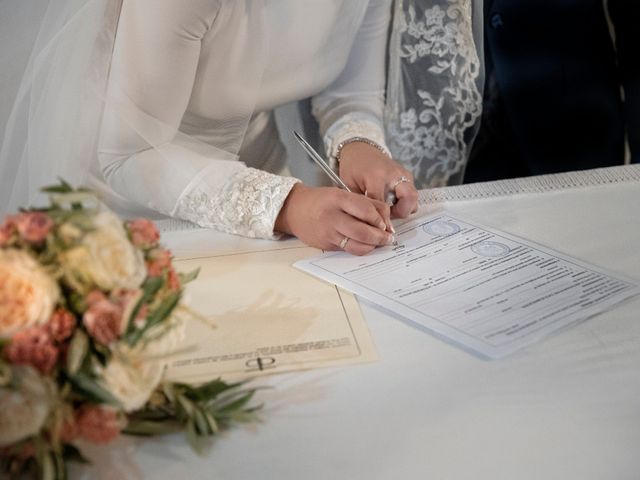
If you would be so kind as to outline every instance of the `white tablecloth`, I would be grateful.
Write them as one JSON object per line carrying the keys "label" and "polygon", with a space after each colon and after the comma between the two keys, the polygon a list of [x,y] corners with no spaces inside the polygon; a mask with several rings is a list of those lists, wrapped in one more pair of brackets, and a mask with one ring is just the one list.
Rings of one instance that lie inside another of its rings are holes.
{"label": "white tablecloth", "polygon": [[[362,305],[381,359],[375,363],[338,369],[327,369],[277,376],[260,381],[276,388],[261,393],[257,400],[265,402],[264,423],[232,430],[222,435],[205,457],[194,455],[181,435],[152,440],[122,439],[108,449],[91,449],[95,467],[73,470],[81,478],[218,479],[523,479],[639,479],[640,475],[640,302],[639,296],[609,311],[565,330],[510,357],[497,361],[481,360],[367,304]],[[428,208],[448,210],[535,241],[636,279],[640,278],[640,182],[478,200],[438,203]]]}

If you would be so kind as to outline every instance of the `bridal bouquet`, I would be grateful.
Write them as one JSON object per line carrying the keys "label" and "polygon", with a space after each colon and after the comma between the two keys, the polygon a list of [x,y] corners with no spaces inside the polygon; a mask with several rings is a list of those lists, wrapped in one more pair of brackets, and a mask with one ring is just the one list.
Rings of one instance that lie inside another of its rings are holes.
{"label": "bridal bouquet", "polygon": [[184,285],[195,278],[197,272],[183,276],[174,269],[170,252],[160,246],[158,232],[152,222],[143,219],[123,222],[102,207],[88,190],[75,190],[64,183],[45,189],[51,200],[49,208],[25,211],[8,217],[0,227],[0,477],[38,476],[45,479],[66,479],[66,460],[85,461],[77,445],[83,442],[108,443],[122,433],[152,435],[184,430],[193,447],[199,450],[207,439],[235,421],[245,421],[253,418],[256,408],[248,406],[254,391],[218,380],[196,387],[183,384],[162,382],[163,372],[169,357],[178,346],[189,311],[180,303]]}

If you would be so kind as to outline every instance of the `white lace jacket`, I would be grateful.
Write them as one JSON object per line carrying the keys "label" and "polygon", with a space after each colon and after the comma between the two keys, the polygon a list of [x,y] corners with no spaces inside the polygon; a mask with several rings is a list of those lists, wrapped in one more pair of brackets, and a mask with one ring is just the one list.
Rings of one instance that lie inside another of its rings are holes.
{"label": "white lace jacket", "polygon": [[[382,124],[385,48],[390,16],[390,0],[290,0],[264,1],[264,31],[253,30],[252,15],[258,15],[255,1],[175,0],[124,0],[120,19],[111,70],[111,88],[121,87],[125,101],[136,114],[121,116],[116,108],[106,107],[98,154],[103,174],[112,188],[133,204],[220,230],[252,237],[272,238],[275,219],[285,199],[297,179],[274,174],[282,171],[284,154],[277,137],[271,110],[278,105],[313,95],[313,110],[322,128],[328,153],[348,137],[363,136],[385,145]],[[238,156],[234,156],[233,134],[244,130],[242,116],[250,117]],[[263,69],[243,69],[242,62],[264,60]],[[241,72],[246,71],[258,72],[254,90]],[[140,118],[149,118],[150,127],[139,127]],[[248,52],[262,52],[253,57]]]}

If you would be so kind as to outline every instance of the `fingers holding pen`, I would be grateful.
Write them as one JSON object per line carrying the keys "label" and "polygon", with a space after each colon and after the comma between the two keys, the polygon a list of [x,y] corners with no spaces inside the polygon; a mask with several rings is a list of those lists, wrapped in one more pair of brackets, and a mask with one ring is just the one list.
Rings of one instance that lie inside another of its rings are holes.
{"label": "fingers holding pen", "polygon": [[368,246],[372,249],[377,246],[384,246],[393,244],[394,238],[392,234],[380,228],[372,226],[347,213],[343,212],[336,215],[333,223],[337,235],[335,244],[339,246],[345,237],[356,243]]}
{"label": "fingers holding pen", "polygon": [[393,241],[393,236],[386,230],[389,216],[388,206],[382,205],[361,195],[330,187],[309,187],[299,182],[292,188],[281,209],[274,225],[274,231],[295,235],[308,245],[327,250],[342,249],[357,255],[366,254],[377,246],[390,245]]}
{"label": "fingers holding pen", "polygon": [[391,222],[390,206],[383,202],[360,195],[347,192],[343,192],[342,198],[339,198],[340,206],[346,213],[367,223],[372,226],[384,231],[390,232],[394,231]]}

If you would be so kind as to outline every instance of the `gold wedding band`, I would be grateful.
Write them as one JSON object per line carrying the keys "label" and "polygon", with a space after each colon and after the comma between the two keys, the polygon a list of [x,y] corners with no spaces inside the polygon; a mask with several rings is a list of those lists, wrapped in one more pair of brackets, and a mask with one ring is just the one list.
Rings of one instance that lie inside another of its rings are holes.
{"label": "gold wedding band", "polygon": [[339,245],[339,247],[343,250],[345,249],[347,244],[350,238],[345,236],[342,240]]}
{"label": "gold wedding band", "polygon": [[407,182],[410,182],[409,178],[405,177],[406,176],[401,176],[400,178],[390,185],[390,190],[393,191],[399,184]]}

